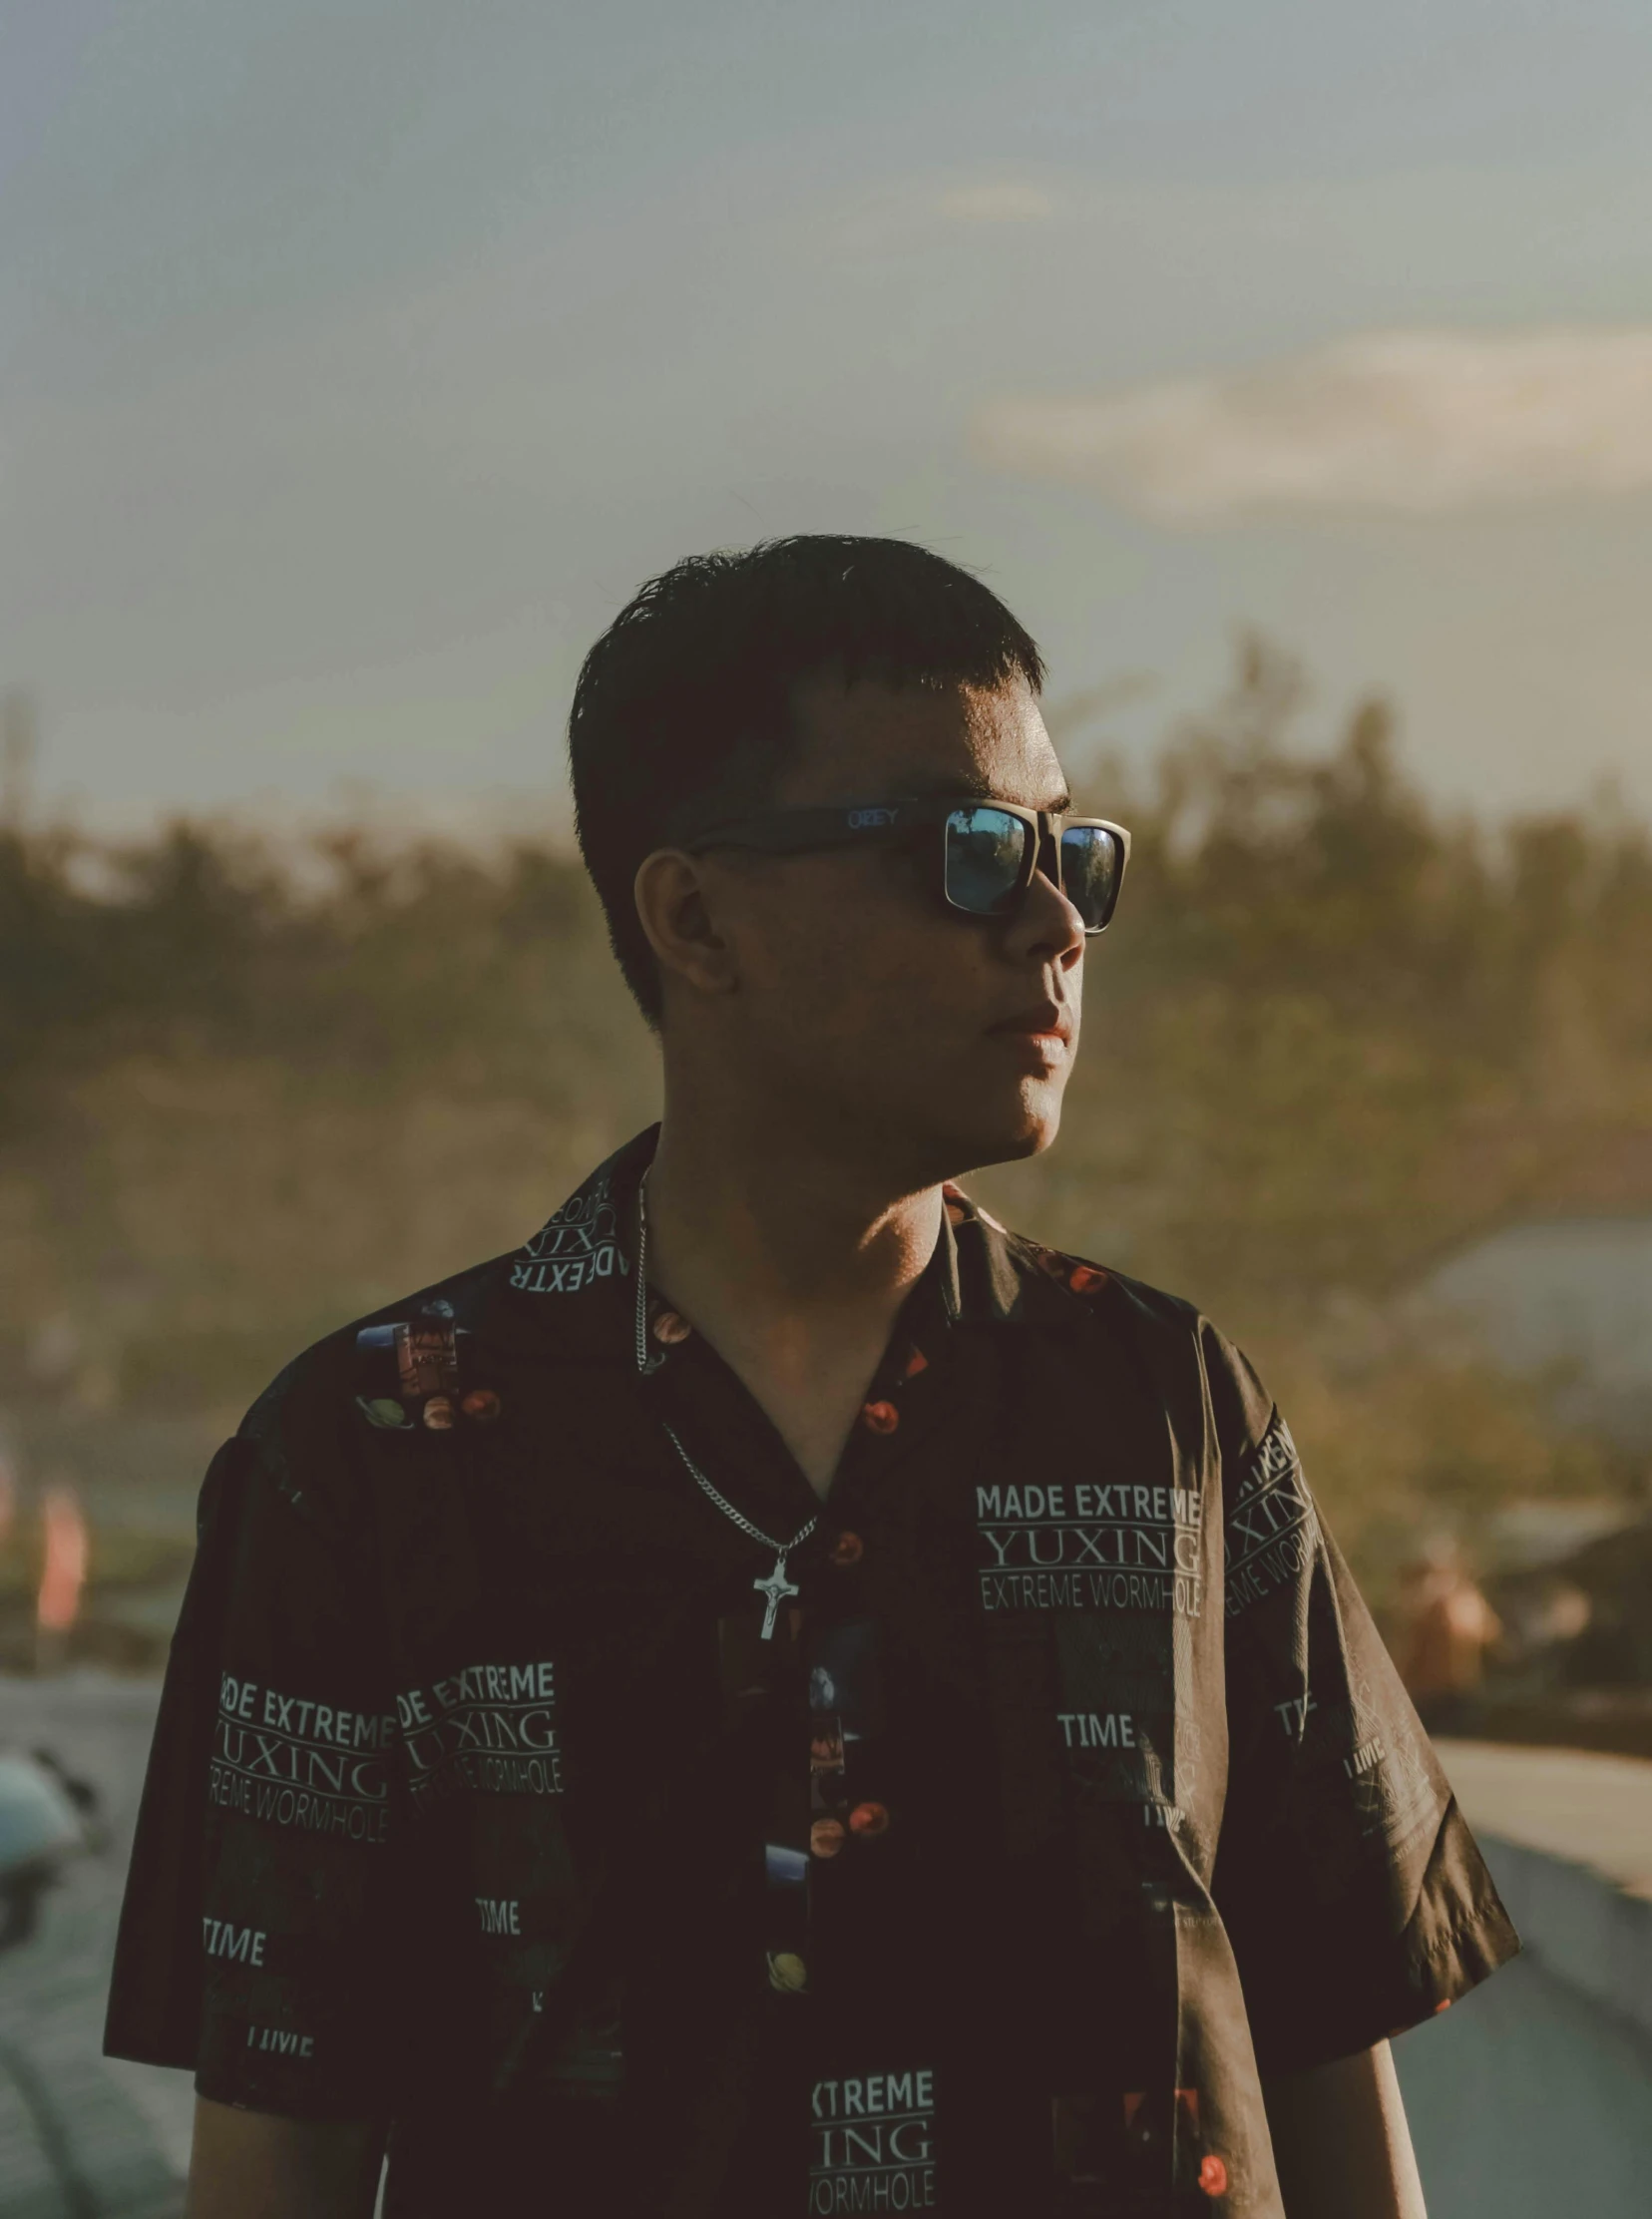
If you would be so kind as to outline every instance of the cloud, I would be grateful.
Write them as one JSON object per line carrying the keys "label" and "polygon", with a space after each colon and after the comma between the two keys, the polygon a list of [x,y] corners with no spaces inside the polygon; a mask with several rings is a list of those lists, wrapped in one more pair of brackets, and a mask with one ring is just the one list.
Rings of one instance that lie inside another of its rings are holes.
{"label": "cloud", "polygon": [[1652,489],[1652,326],[1603,330],[1560,328],[1504,336],[1397,331],[1370,333],[1257,369],[1131,386],[1088,397],[1002,399],[981,409],[971,427],[974,453],[995,468],[1085,485],[1153,519],[1198,525],[1258,511],[1356,510],[1429,514],[1545,497],[1624,495]]}
{"label": "cloud", "polygon": [[940,195],[934,205],[938,213],[953,221],[986,223],[1036,222],[1048,219],[1055,214],[1055,201],[1045,190],[1032,184],[1007,181],[953,189]]}

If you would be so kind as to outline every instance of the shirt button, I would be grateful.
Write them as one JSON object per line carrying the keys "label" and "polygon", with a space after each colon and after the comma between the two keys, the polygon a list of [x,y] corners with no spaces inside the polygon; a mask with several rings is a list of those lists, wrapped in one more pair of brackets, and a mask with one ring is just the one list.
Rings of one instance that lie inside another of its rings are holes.
{"label": "shirt button", "polygon": [[877,1802],[865,1802],[857,1805],[851,1810],[848,1823],[852,1833],[863,1839],[876,1838],[889,1830],[890,1816],[886,1806]]}
{"label": "shirt button", "polygon": [[800,1994],[806,1992],[808,1983],[807,1967],[803,1959],[793,1952],[768,1953],[767,1961],[770,1988],[782,1993]]}
{"label": "shirt button", "polygon": [[830,1562],[837,1568],[847,1568],[860,1561],[865,1552],[865,1545],[860,1536],[850,1532],[842,1532],[834,1539],[830,1552]]}
{"label": "shirt button", "polygon": [[867,1430],[880,1435],[890,1435],[896,1430],[900,1422],[899,1412],[894,1404],[887,1401],[875,1401],[863,1405],[862,1418]]}

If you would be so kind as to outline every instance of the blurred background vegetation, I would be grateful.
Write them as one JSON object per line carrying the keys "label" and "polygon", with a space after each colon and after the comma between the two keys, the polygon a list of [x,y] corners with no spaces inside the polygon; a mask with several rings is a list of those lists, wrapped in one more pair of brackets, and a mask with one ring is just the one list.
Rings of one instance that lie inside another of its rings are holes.
{"label": "blurred background vegetation", "polygon": [[[1307,689],[1288,657],[1249,641],[1224,698],[1135,769],[1110,757],[1081,700],[1048,711],[1081,800],[1131,824],[1135,851],[1120,920],[1092,958],[1084,1044],[1059,1144],[1045,1159],[973,1182],[1024,1229],[1193,1297],[1249,1350],[1287,1411],[1338,1533],[1380,1603],[1420,1533],[1444,1527],[1469,1538],[1512,1500],[1636,1496],[1642,1475],[1624,1450],[1556,1421],[1537,1381],[1515,1379],[1414,1299],[1432,1263],[1477,1234],[1523,1216],[1652,1209],[1652,839],[1605,798],[1570,813],[1501,824],[1443,814],[1397,768],[1388,708],[1374,698],[1317,746],[1299,736]],[[0,1401],[26,1457],[112,1492],[142,1486],[187,1503],[210,1442],[297,1347],[357,1313],[520,1240],[611,1145],[654,1114],[654,1054],[622,990],[578,858],[547,843],[402,837],[360,818],[298,840],[238,822],[183,821],[131,843],[12,823],[0,839]],[[103,1546],[112,1576],[133,1553]]]}

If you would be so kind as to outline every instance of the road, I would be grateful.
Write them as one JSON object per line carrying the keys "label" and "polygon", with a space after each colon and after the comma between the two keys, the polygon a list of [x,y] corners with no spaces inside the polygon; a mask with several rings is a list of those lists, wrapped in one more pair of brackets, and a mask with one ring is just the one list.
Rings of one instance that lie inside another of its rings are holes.
{"label": "road", "polygon": [[1395,2051],[1432,2219],[1652,2219],[1652,2041],[1608,2019],[1530,1958],[1522,1957],[1444,2015],[1397,2041]]}
{"label": "road", "polygon": [[152,1684],[78,1673],[57,1681],[0,1680],[0,1744],[26,1748],[45,1743],[74,1771],[94,1782],[104,1799],[108,1844],[71,1867],[63,1885],[46,1898],[38,1931],[29,1942],[0,1956],[0,2219],[178,2219],[192,2099],[186,2075],[104,2060],[100,2053],[102,2018],[122,1881],[157,1692]]}

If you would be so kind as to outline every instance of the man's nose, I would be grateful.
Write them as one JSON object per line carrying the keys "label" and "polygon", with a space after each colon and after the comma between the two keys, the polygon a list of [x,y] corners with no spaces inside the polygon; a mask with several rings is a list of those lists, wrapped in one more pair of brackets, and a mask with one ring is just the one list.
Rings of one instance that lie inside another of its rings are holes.
{"label": "man's nose", "polygon": [[1017,956],[1035,957],[1068,969],[1081,958],[1086,939],[1080,914],[1042,867],[1033,876],[1021,910],[1009,928],[1009,946]]}

